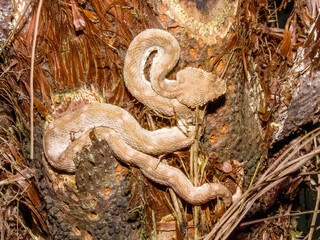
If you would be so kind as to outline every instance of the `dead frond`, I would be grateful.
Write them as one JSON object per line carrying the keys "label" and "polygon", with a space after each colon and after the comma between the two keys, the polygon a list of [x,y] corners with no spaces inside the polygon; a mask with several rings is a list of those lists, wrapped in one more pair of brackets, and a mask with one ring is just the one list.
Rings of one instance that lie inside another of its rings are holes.
{"label": "dead frond", "polygon": [[[320,130],[319,128],[304,136],[297,141],[281,155],[277,159],[264,173],[256,182],[249,186],[248,190],[243,195],[240,201],[236,202],[230,207],[211,231],[204,239],[207,240],[212,239],[217,240],[226,239],[238,225],[248,212],[254,203],[263,195],[282,182],[301,168],[301,167],[320,153],[320,147],[315,144],[313,150],[308,153],[303,154],[302,150],[308,144],[319,141]],[[316,205],[315,215],[318,211]],[[260,168],[258,164],[257,169]]]}

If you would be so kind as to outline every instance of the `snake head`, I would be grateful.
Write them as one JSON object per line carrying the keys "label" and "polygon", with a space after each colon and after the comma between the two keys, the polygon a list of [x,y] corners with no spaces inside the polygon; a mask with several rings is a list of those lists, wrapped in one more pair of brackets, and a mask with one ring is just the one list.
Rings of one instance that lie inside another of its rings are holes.
{"label": "snake head", "polygon": [[178,72],[176,77],[178,84],[179,88],[178,93],[176,97],[179,102],[191,108],[195,108],[197,106],[201,106],[225,94],[226,90],[226,84],[221,78],[216,75],[197,68],[188,67],[183,69]]}

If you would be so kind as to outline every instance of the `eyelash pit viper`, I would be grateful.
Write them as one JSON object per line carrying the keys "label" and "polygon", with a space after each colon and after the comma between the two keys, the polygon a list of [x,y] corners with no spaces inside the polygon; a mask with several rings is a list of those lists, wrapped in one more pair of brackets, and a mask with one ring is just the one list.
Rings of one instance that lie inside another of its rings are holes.
{"label": "eyelash pit viper", "polygon": [[[180,49],[177,40],[169,33],[163,30],[155,29],[148,29],[136,36],[130,45],[126,55],[123,73],[126,86],[133,96],[154,112],[160,115],[179,119],[180,125],[176,127],[164,128],[153,131],[143,129],[129,112],[115,105],[103,103],[88,104],[79,109],[52,122],[45,128],[43,138],[43,149],[48,161],[54,168],[71,173],[75,172],[75,165],[73,161],[79,151],[86,145],[92,143],[89,135],[93,131],[97,138],[106,141],[119,160],[129,165],[138,167],[147,178],[155,182],[172,188],[186,202],[197,205],[205,203],[217,197],[221,197],[227,206],[232,203],[232,194],[224,185],[216,183],[206,183],[198,187],[193,186],[189,179],[177,168],[162,163],[154,156],[176,151],[190,146],[193,142],[195,127],[192,123],[195,113],[195,107],[203,105],[217,98],[226,92],[226,84],[216,75],[197,68],[187,67],[177,72],[175,81],[164,78],[178,62],[180,54]],[[156,51],[150,70],[150,82],[146,79],[144,70],[147,59],[151,53]]]}

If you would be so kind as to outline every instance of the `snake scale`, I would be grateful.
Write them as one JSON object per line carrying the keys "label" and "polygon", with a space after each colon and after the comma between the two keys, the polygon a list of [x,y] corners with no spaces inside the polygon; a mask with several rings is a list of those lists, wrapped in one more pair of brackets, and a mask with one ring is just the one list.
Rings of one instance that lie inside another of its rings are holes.
{"label": "snake scale", "polygon": [[[189,179],[177,168],[162,163],[153,156],[172,152],[189,146],[193,143],[195,126],[191,124],[195,114],[194,108],[213,100],[225,93],[226,89],[225,83],[214,74],[200,69],[188,67],[177,72],[175,80],[170,80],[165,78],[177,63],[180,55],[180,49],[177,40],[167,31],[156,29],[148,29],[136,36],[127,50],[123,73],[126,86],[133,96],[157,114],[180,119],[181,124],[177,127],[163,128],[153,131],[149,131],[141,127],[132,115],[125,110],[112,104],[100,103],[88,104],[79,109],[52,122],[45,128],[43,138],[43,146],[46,157],[50,165],[56,169],[71,173],[75,172],[75,167],[74,159],[84,146],[91,143],[90,135],[92,131],[98,139],[106,141],[119,160],[129,165],[138,167],[147,178],[157,183],[170,187],[183,199],[191,204],[200,205],[220,196],[227,206],[232,203],[232,194],[225,186],[215,183],[206,183],[198,187],[193,186]],[[152,52],[156,52],[151,65],[148,82],[144,72],[146,61]]]}

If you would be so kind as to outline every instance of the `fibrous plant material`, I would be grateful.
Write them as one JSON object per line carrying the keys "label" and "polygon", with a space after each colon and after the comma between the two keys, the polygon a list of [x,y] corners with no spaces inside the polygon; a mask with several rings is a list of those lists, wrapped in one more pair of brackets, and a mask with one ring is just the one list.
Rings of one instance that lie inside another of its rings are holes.
{"label": "fibrous plant material", "polygon": [[182,27],[191,32],[191,35],[197,39],[201,39],[209,44],[215,44],[218,40],[222,39],[226,36],[230,29],[234,21],[234,18],[237,11],[238,4],[239,0],[214,0],[202,1],[196,0],[192,1],[184,0],[180,1],[172,0],[162,0],[163,3],[167,5],[165,13],[175,21]]}
{"label": "fibrous plant material", "polygon": [[17,62],[13,61],[10,66],[5,66],[0,64],[0,153],[0,239],[6,239],[10,240],[22,238],[27,239],[34,239],[40,236],[45,237],[49,231],[44,220],[44,216],[39,208],[41,204],[41,199],[38,192],[37,185],[34,178],[35,174],[28,162],[23,144],[28,140],[28,134],[23,125],[24,121],[22,111],[19,105],[18,95],[22,96],[24,94],[18,90],[17,80],[19,77],[17,72],[13,70]]}
{"label": "fibrous plant material", "polygon": [[[312,159],[320,153],[320,147],[317,146],[316,148],[307,154],[296,157],[301,150],[308,144],[312,143],[314,141],[318,141],[320,133],[320,129],[316,129],[295,142],[292,146],[282,153],[276,160],[254,184],[254,177],[252,180],[252,184],[242,196],[240,200],[232,205],[213,228],[209,234],[204,238],[205,240],[214,239],[214,240],[227,239],[228,237],[246,215],[254,203],[263,195],[278,185],[302,167],[308,161]],[[259,170],[259,164],[256,169]]]}

